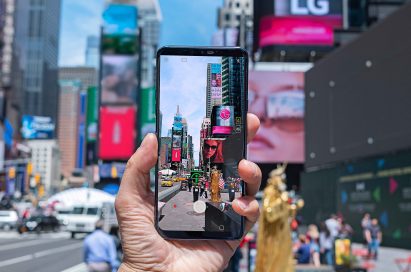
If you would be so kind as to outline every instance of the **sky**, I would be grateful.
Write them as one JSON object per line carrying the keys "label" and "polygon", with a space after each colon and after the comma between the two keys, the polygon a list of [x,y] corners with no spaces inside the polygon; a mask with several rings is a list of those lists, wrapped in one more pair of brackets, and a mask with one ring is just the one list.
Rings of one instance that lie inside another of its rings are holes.
{"label": "sky", "polygon": [[[159,0],[163,19],[160,37],[160,46],[167,45],[210,45],[212,33],[217,30],[217,8],[222,6],[223,0]],[[86,40],[89,35],[100,36],[101,15],[103,11],[104,4],[104,0],[62,0],[62,13],[60,37],[60,45],[59,66],[80,66],[85,64],[85,58]]]}
{"label": "sky", "polygon": [[[166,137],[168,132],[172,127],[174,116],[179,105],[181,116],[187,120],[188,134],[193,137],[194,151],[194,158],[198,164],[198,153],[200,149],[200,133],[202,121],[206,114],[206,98],[207,76],[207,63],[221,63],[221,57],[193,57],[163,56],[161,60],[160,81],[160,87],[161,91],[160,100],[160,110],[163,116],[161,132],[161,137]],[[178,97],[175,96],[178,92]]]}

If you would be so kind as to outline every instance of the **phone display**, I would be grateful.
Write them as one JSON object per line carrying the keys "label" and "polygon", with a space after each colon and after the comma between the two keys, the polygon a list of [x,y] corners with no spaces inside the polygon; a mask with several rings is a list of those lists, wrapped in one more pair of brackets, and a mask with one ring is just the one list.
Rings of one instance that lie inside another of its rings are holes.
{"label": "phone display", "polygon": [[167,48],[159,49],[157,57],[158,82],[157,89],[157,134],[159,142],[159,156],[156,177],[156,228],[165,238],[196,239],[239,239],[243,233],[243,218],[232,209],[233,200],[243,195],[243,183],[238,173],[238,164],[246,155],[247,74],[248,68],[248,58],[246,52],[238,48],[223,49],[209,48]]}

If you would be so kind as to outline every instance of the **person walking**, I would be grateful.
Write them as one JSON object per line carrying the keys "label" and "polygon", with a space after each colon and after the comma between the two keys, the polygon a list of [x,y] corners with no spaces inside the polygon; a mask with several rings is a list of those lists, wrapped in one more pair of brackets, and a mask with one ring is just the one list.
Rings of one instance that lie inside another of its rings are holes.
{"label": "person walking", "polygon": [[120,264],[117,258],[117,252],[114,240],[111,236],[103,231],[103,220],[97,220],[95,227],[95,231],[86,237],[84,241],[84,261],[86,264],[89,272],[112,272],[117,271]]}
{"label": "person walking", "polygon": [[378,257],[378,251],[380,243],[381,245],[382,239],[382,233],[380,227],[378,223],[378,219],[374,218],[373,218],[369,227],[366,231],[366,237],[368,245],[368,253],[370,258],[374,258],[376,261]]}
{"label": "person walking", "polygon": [[333,247],[333,238],[329,230],[326,226],[324,222],[322,222],[320,226],[321,230],[319,238],[320,246],[320,250],[322,257],[322,263],[324,263],[330,266],[334,265],[333,264],[333,251],[332,253]]}
{"label": "person walking", "polygon": [[189,178],[188,179],[188,187],[190,193],[193,186],[193,181],[191,177]]}
{"label": "person walking", "polygon": [[369,228],[371,225],[371,218],[369,213],[365,213],[361,221],[361,224],[363,237],[365,244],[369,244],[367,242],[366,233]]}

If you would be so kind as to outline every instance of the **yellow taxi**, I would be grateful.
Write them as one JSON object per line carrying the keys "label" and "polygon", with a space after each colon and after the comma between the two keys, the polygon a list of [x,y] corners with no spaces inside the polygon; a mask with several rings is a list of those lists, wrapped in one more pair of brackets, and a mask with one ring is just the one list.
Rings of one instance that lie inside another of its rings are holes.
{"label": "yellow taxi", "polygon": [[172,187],[173,185],[173,181],[170,179],[163,179],[161,182],[161,186],[164,187]]}

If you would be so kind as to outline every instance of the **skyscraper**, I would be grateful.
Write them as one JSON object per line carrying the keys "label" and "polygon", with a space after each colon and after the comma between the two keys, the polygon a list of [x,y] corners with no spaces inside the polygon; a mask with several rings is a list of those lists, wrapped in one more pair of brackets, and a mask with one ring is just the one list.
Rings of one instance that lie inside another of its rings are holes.
{"label": "skyscraper", "polygon": [[222,104],[222,100],[221,77],[221,64],[217,63],[211,63],[207,64],[207,78],[206,101],[206,117],[209,118],[211,117],[211,113],[213,108],[213,106],[217,106]]}
{"label": "skyscraper", "polygon": [[97,70],[93,67],[62,67],[60,68],[59,69],[59,81],[79,81],[81,85],[82,86],[80,86],[82,90],[87,90],[88,87],[93,86],[98,86],[98,81],[97,79],[98,75]]}
{"label": "skyscraper", "polygon": [[61,0],[23,1],[16,1],[15,17],[16,19],[15,26],[14,62],[13,71],[13,97],[20,115],[25,114],[32,115],[47,116],[51,117],[53,121],[57,121],[59,91],[58,80],[58,58]]}
{"label": "skyscraper", "polygon": [[245,92],[243,83],[245,79],[244,70],[243,68],[245,64],[244,58],[227,57],[223,57],[222,62],[222,105],[234,106],[235,110],[235,116],[241,116],[241,109],[243,108],[241,104],[242,101],[246,101],[244,96]]}
{"label": "skyscraper", "polygon": [[87,38],[87,42],[85,56],[86,63],[84,64],[88,67],[92,67],[96,69],[97,71],[99,68],[99,63],[100,41],[98,37],[96,36],[88,36]]}

